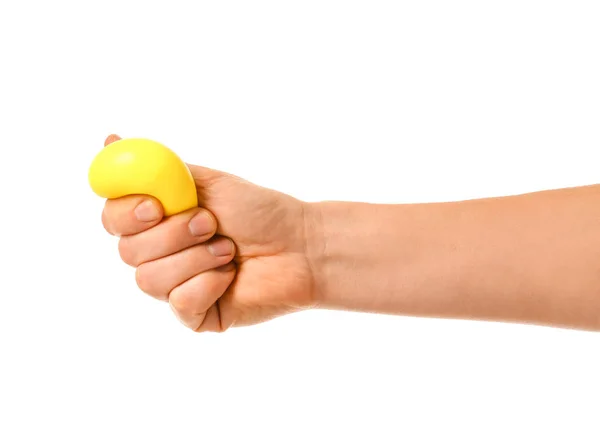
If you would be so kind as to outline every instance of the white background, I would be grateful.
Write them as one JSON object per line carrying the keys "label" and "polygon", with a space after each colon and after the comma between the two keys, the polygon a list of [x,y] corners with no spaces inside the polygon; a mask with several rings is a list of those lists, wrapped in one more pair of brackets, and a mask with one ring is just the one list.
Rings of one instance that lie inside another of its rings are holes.
{"label": "white background", "polygon": [[188,162],[215,167],[307,200],[339,199],[395,203],[467,199],[600,182],[600,165],[595,150],[600,138],[600,10],[597,1],[279,1],[208,1],[0,2],[0,183],[1,189],[0,420],[317,419],[420,420],[599,419],[600,336],[595,333],[519,325],[310,311],[222,334],[196,334],[183,327],[163,304],[137,290],[131,269],[119,260],[116,240],[105,233],[99,220],[103,202],[87,185],[87,168],[108,133],[154,138],[170,146]]}

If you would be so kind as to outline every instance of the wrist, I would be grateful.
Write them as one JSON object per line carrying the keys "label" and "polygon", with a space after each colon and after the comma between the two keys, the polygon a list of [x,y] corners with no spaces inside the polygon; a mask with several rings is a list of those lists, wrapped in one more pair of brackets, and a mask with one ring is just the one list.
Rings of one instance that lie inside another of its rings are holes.
{"label": "wrist", "polygon": [[322,283],[324,282],[323,271],[327,241],[326,241],[323,223],[323,210],[320,202],[303,202],[304,251],[306,262],[310,272],[311,280],[311,297],[313,307],[322,307],[323,303],[322,289]]}
{"label": "wrist", "polygon": [[390,266],[394,261],[384,249],[392,243],[396,234],[392,229],[386,229],[395,212],[389,212],[394,206],[349,202],[317,202],[305,204],[306,257],[313,277],[313,288],[314,306],[318,308],[374,311],[378,306],[379,292],[386,292],[377,289],[377,285],[371,281],[382,273],[393,274]]}
{"label": "wrist", "polygon": [[329,309],[402,314],[431,314],[452,305],[453,299],[457,297],[456,270],[471,262],[461,262],[456,252],[456,245],[460,236],[462,206],[454,204],[425,204],[403,205],[376,204],[353,202],[321,202],[307,204],[307,256],[313,275],[315,307]]}

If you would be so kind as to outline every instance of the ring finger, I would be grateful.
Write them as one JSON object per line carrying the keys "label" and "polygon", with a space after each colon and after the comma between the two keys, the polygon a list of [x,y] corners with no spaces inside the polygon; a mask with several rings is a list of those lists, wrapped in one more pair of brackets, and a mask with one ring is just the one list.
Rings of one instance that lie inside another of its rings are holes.
{"label": "ring finger", "polygon": [[139,265],[136,271],[136,281],[141,290],[157,299],[167,301],[170,292],[179,285],[198,274],[229,263],[234,257],[235,246],[228,237],[216,237],[206,243],[193,246],[171,255]]}

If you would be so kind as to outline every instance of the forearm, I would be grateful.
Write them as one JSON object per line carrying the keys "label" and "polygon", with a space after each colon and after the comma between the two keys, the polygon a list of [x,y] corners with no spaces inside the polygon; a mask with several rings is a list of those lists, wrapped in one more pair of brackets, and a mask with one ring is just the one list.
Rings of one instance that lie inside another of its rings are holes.
{"label": "forearm", "polygon": [[323,235],[315,237],[311,254],[317,287],[317,302],[325,308],[424,316],[522,322],[588,329],[600,329],[600,185],[547,191],[514,196],[456,202],[407,205],[382,205],[357,203],[327,202],[312,205],[316,225]]}

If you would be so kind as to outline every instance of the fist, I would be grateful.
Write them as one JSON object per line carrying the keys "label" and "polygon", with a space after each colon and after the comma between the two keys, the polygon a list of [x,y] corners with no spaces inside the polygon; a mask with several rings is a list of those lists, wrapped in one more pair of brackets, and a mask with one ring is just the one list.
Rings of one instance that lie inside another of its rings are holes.
{"label": "fist", "polygon": [[[104,226],[109,233],[120,237],[119,248],[121,258],[128,264],[136,268],[136,282],[144,292],[160,300],[168,301],[180,321],[195,331],[213,331],[222,332],[234,326],[247,326],[267,321],[276,317],[316,306],[319,288],[313,273],[314,264],[308,256],[320,256],[313,249],[321,250],[318,212],[303,202],[290,196],[251,183],[236,176],[196,165],[188,165],[194,179],[201,207],[166,217],[160,202],[150,196],[132,195],[106,202],[102,218]],[[108,136],[105,145],[119,140],[119,136]]]}
{"label": "fist", "polygon": [[129,196],[119,199],[107,200],[102,215],[102,221],[106,230],[111,234],[119,237],[119,253],[125,263],[136,268],[136,282],[140,289],[147,294],[159,300],[167,301],[177,317],[184,325],[195,331],[221,331],[218,301],[233,281],[236,274],[236,267],[234,262],[235,246],[232,240],[226,237],[217,235],[217,221],[214,215],[206,209],[198,208],[165,218],[161,204],[153,198],[142,196]]}

